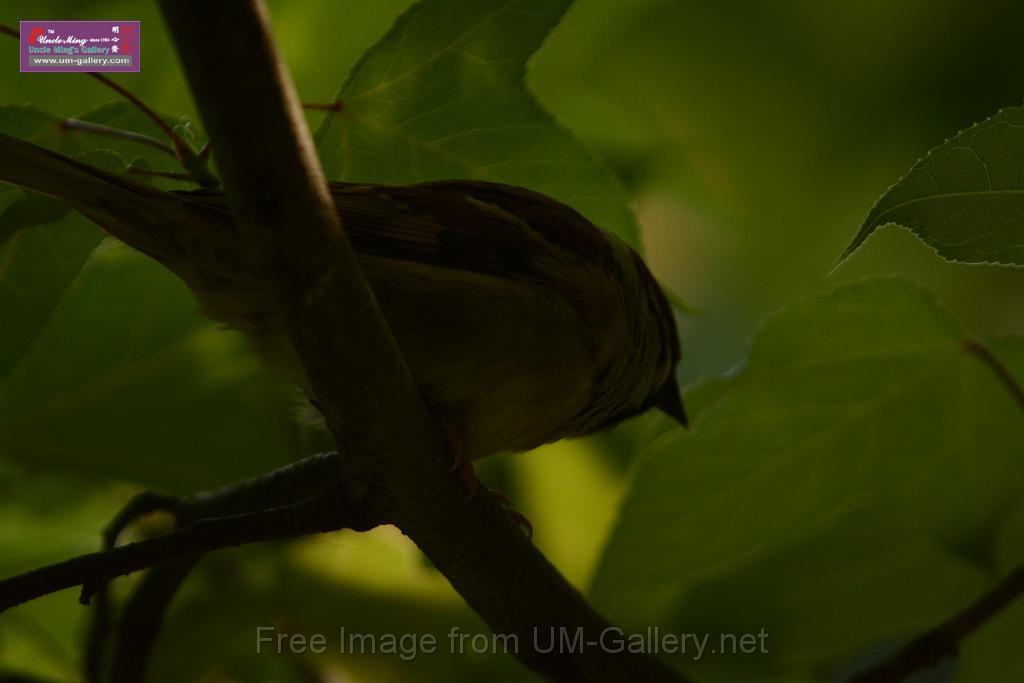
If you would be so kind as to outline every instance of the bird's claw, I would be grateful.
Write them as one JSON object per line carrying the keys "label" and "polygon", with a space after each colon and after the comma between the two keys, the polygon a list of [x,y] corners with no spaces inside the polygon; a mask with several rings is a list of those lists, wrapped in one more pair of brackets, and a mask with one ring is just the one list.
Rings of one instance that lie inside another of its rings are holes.
{"label": "bird's claw", "polygon": [[528,518],[513,507],[508,496],[494,490],[490,490],[491,493],[502,507],[509,519],[515,523],[524,533],[528,539],[532,539],[534,528],[532,524]]}

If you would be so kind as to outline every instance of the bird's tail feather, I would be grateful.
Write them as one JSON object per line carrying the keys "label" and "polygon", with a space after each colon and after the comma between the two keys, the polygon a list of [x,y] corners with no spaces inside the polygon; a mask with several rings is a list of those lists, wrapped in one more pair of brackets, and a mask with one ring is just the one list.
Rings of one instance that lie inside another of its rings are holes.
{"label": "bird's tail feather", "polygon": [[62,200],[94,221],[118,239],[147,254],[174,270],[187,250],[181,229],[202,222],[216,222],[216,216],[209,216],[210,210],[177,196],[108,172],[11,136],[0,134],[0,180],[17,186]]}

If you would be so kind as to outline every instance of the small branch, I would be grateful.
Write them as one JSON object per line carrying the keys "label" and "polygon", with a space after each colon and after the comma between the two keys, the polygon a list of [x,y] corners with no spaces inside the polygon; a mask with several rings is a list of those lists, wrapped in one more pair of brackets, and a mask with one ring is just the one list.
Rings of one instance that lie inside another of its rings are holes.
{"label": "small branch", "polygon": [[142,517],[157,512],[166,512],[174,515],[183,502],[180,498],[151,491],[146,491],[133,497],[115,516],[102,531],[103,550],[108,550],[115,547],[120,535],[128,526]]}
{"label": "small branch", "polygon": [[61,121],[59,125],[62,130],[71,130],[91,133],[134,142],[152,147],[177,159],[177,155],[172,147],[161,141],[146,135],[130,131],[121,130],[106,125],[70,118]]}
{"label": "small branch", "polygon": [[[89,624],[86,632],[83,674],[87,683],[102,683],[106,680],[105,671],[113,627],[113,606],[109,589],[109,580],[104,579],[98,582],[83,581],[79,602],[88,602],[92,607],[89,617]],[[121,533],[130,525],[142,517],[161,510],[174,515],[182,503],[181,499],[151,491],[145,491],[131,499],[106,526],[102,534],[102,551],[109,551],[116,547]]]}
{"label": "small branch", "polygon": [[[960,643],[1024,593],[1024,567],[1019,567],[970,605],[939,626],[911,641],[895,653],[874,667],[850,678],[850,683],[897,683],[916,672],[936,665],[946,658],[957,654]],[[1024,413],[1024,392],[1014,376],[983,342],[976,339],[968,339],[963,342],[964,349],[981,360],[996,376],[1019,407]]]}
{"label": "small branch", "polygon": [[[77,585],[97,587],[110,579],[150,567],[177,557],[228,547],[338,529],[347,526],[357,529],[367,529],[379,523],[355,507],[336,500],[325,502],[324,494],[336,486],[341,473],[336,452],[326,452],[297,461],[272,472],[228,485],[214,491],[199,493],[184,500],[150,492],[135,496],[115,517],[104,531],[104,551],[82,556],[0,581],[0,611],[54,591]],[[158,510],[173,510],[180,528],[170,534],[113,549],[117,535],[137,517]],[[263,521],[270,522],[266,529],[246,527]],[[231,538],[232,528],[238,531],[237,537]]]}
{"label": "small branch", "polygon": [[154,123],[172,142],[175,151],[181,158],[193,153],[190,147],[173,129],[169,124],[138,97],[109,78],[99,73],[89,72],[88,75],[116,92],[121,96],[129,101]]}
{"label": "small branch", "polygon": [[328,103],[302,103],[302,108],[305,110],[321,110],[326,111],[339,112],[343,110],[343,103],[339,100]]}
{"label": "small branch", "polygon": [[989,620],[1017,599],[1024,591],[1024,567],[1018,567],[992,589],[941,625],[913,640],[878,665],[851,678],[849,683],[897,683],[917,672],[939,664],[943,659],[956,655],[961,643]]}
{"label": "small branch", "polygon": [[353,510],[351,515],[339,514],[343,508],[336,501],[319,499],[268,510],[200,520],[186,527],[158,537],[99,552],[87,554],[0,581],[0,612],[29,600],[73,586],[99,583],[174,559],[250,543],[287,539],[309,534],[326,532],[349,526],[358,529],[369,528],[361,512]]}
{"label": "small branch", "polygon": [[114,646],[111,658],[109,683],[135,683],[143,681],[151,653],[161,627],[168,606],[182,584],[200,559],[198,554],[170,561],[152,568],[144,575],[127,600],[118,621]]}
{"label": "small branch", "polygon": [[107,584],[101,584],[95,592],[92,602],[92,609],[89,615],[83,646],[84,651],[82,659],[82,676],[85,683],[103,683],[106,660],[112,629],[112,604]]}
{"label": "small branch", "polygon": [[10,672],[0,672],[0,683],[56,683],[51,679],[39,678],[33,675],[24,673]]}
{"label": "small branch", "polygon": [[[202,493],[185,500],[176,507],[175,514],[178,525],[184,525],[206,517],[240,513],[279,507],[322,495],[334,485],[341,473],[336,452],[328,452],[309,457],[268,474],[243,481],[210,493]],[[143,680],[151,652],[161,628],[166,610],[177,591],[201,558],[197,555],[166,562],[150,569],[127,598],[118,622],[110,666],[110,683],[132,683]]]}
{"label": "small branch", "polygon": [[174,510],[179,526],[185,526],[205,518],[220,517],[287,506],[320,497],[336,489],[343,475],[338,454],[331,451],[317,454],[289,464],[271,472],[230,484],[210,492],[201,492],[182,501]]}
{"label": "small branch", "polygon": [[965,350],[977,357],[991,369],[1010,394],[1010,395],[1024,413],[1024,390],[1006,367],[991,351],[982,341],[975,339],[968,339],[963,342]]}

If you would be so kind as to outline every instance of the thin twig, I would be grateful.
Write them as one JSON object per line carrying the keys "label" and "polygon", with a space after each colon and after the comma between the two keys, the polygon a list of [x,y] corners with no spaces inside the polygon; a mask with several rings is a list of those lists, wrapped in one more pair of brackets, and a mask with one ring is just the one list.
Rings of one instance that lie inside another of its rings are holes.
{"label": "thin twig", "polygon": [[[97,586],[112,578],[150,567],[178,556],[207,551],[205,545],[212,544],[219,548],[341,528],[368,529],[380,523],[340,496],[342,473],[337,452],[328,452],[315,455],[262,475],[231,484],[210,492],[202,492],[181,501],[172,496],[150,493],[134,497],[104,531],[104,550],[75,558],[0,581],[0,611],[54,591],[77,585]],[[114,549],[113,545],[119,532],[129,523],[142,514],[159,510],[173,510],[181,528],[170,534]],[[229,528],[244,527],[246,519],[254,523],[266,519],[273,524],[265,529],[243,530],[235,540],[228,536]]]}
{"label": "thin twig", "polygon": [[963,342],[965,350],[977,357],[991,369],[1010,394],[1010,395],[1024,413],[1024,390],[1008,369],[992,352],[983,342],[977,339],[968,339]]}
{"label": "thin twig", "polygon": [[60,128],[86,132],[131,141],[150,146],[177,158],[175,150],[164,142],[143,134],[123,130],[92,122],[69,118],[60,122]]}
{"label": "thin twig", "polygon": [[164,119],[147,105],[138,97],[109,78],[99,73],[89,72],[88,75],[116,92],[135,106],[157,126],[172,142],[179,156],[184,156],[192,152],[190,147],[173,129]]}
{"label": "thin twig", "polygon": [[370,527],[360,511],[349,512],[336,501],[320,498],[310,501],[273,509],[201,520],[191,525],[164,535],[104,551],[86,554],[0,581],[0,612],[29,600],[73,586],[99,583],[174,559],[250,543],[287,539],[309,534],[326,532],[350,526],[361,530]]}
{"label": "thin twig", "polygon": [[31,674],[18,672],[0,672],[0,683],[57,683],[52,679],[37,677]]}
{"label": "thin twig", "polygon": [[302,108],[306,110],[318,110],[338,112],[343,111],[343,104],[340,100],[336,100],[329,103],[302,103]]}
{"label": "thin twig", "polygon": [[[92,607],[86,632],[83,674],[88,683],[101,683],[106,679],[105,672],[113,624],[113,602],[110,595],[108,579],[102,579],[98,582],[83,581],[79,602],[90,602]],[[178,497],[146,491],[133,497],[107,525],[102,534],[102,551],[109,551],[115,547],[123,530],[143,516],[159,511],[174,513],[182,502]]]}
{"label": "thin twig", "polygon": [[917,672],[939,664],[943,659],[956,655],[962,642],[983,625],[1024,593],[1024,567],[1018,567],[992,589],[938,627],[912,640],[878,665],[851,678],[849,683],[897,683]]}
{"label": "thin twig", "polygon": [[[852,677],[849,683],[898,683],[915,672],[934,666],[947,657],[955,656],[961,643],[989,620],[1024,594],[1024,567],[1018,567],[994,587],[941,625],[911,641],[877,665]],[[1018,407],[1024,412],[1024,390],[1010,371],[982,341],[975,339],[966,339],[963,343],[964,349],[981,360],[995,375],[1004,386]]]}
{"label": "thin twig", "polygon": [[143,680],[152,650],[162,625],[168,606],[182,584],[200,559],[200,555],[192,555],[167,562],[151,568],[134,588],[123,608],[117,626],[110,667],[109,683],[136,683]]}
{"label": "thin twig", "polygon": [[[177,525],[184,526],[204,518],[275,508],[322,495],[342,476],[337,452],[328,452],[314,455],[269,473],[227,486],[212,492],[195,495],[173,506]],[[132,683],[143,680],[151,652],[163,623],[166,611],[175,594],[201,557],[194,555],[170,561],[151,568],[134,588],[124,604],[116,629],[109,669],[109,683]],[[161,497],[155,496],[147,499],[158,505]]]}

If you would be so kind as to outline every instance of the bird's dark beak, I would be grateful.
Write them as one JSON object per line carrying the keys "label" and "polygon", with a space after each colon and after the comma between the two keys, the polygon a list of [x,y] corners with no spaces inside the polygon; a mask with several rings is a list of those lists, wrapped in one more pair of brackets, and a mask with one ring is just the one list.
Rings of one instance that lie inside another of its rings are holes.
{"label": "bird's dark beak", "polygon": [[681,399],[679,386],[676,378],[673,373],[658,391],[654,398],[652,405],[660,410],[668,416],[680,423],[683,427],[688,427],[688,419]]}

